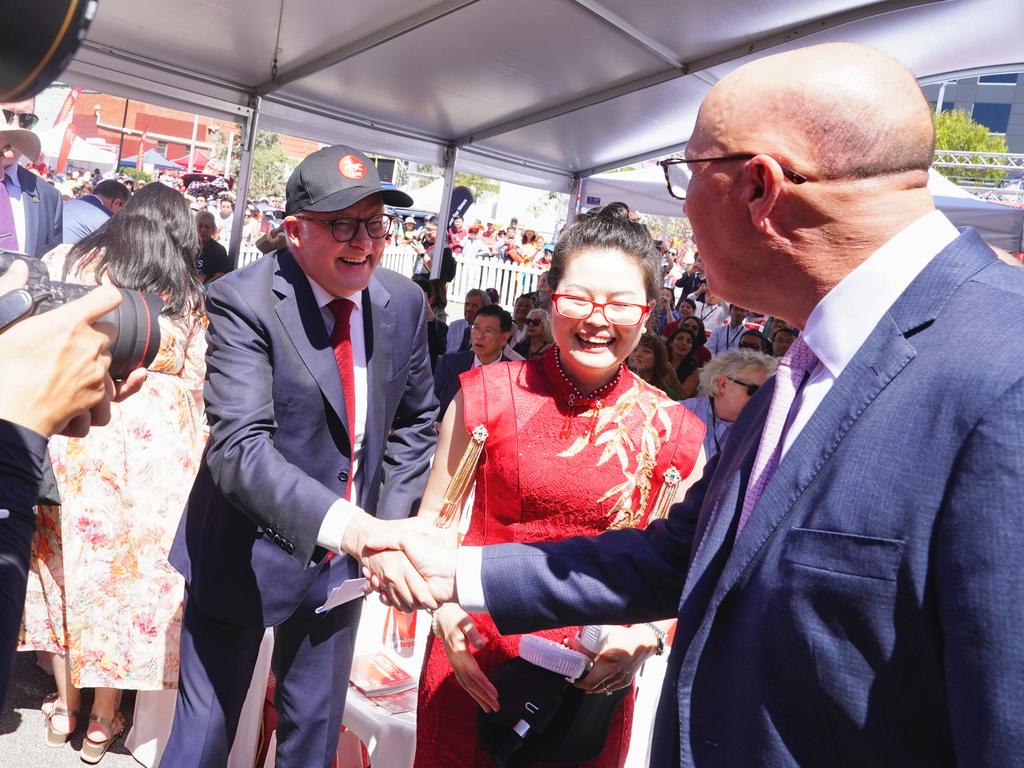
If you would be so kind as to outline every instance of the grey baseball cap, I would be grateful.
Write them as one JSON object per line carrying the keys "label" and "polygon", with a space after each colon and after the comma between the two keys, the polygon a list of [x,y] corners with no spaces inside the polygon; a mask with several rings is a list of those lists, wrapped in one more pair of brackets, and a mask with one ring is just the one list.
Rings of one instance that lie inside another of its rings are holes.
{"label": "grey baseball cap", "polygon": [[291,215],[301,211],[328,212],[343,210],[374,194],[380,194],[386,205],[404,208],[410,207],[414,201],[407,193],[382,187],[375,163],[364,153],[347,145],[336,145],[323,148],[305,157],[291,174],[286,187],[286,214]]}

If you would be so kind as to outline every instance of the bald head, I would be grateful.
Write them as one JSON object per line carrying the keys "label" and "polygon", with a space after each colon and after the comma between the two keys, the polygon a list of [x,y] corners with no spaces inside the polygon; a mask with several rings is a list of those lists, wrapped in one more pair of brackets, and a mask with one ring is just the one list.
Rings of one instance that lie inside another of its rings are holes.
{"label": "bald head", "polygon": [[762,151],[773,155],[814,179],[856,179],[920,171],[922,186],[934,152],[934,134],[930,109],[913,75],[904,65],[878,50],[858,44],[834,43],[807,47],[759,59],[727,75],[712,89],[702,106],[694,139],[710,140],[731,151]]}

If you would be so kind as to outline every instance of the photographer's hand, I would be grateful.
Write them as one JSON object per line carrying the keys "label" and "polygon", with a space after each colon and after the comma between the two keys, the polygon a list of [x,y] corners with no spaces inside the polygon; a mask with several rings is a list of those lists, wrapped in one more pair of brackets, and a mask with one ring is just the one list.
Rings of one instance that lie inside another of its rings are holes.
{"label": "photographer's hand", "polygon": [[[102,424],[109,420],[108,404],[114,388],[108,374],[110,338],[107,334],[92,327],[92,323],[119,304],[122,295],[110,286],[101,286],[82,298],[39,316],[25,318],[0,334],[0,378],[5,384],[0,400],[0,417],[48,436],[67,428],[74,418],[79,417],[74,426],[76,434],[84,434],[87,415],[89,424]],[[24,264],[15,262],[0,281],[0,293],[23,286],[28,275]]]}

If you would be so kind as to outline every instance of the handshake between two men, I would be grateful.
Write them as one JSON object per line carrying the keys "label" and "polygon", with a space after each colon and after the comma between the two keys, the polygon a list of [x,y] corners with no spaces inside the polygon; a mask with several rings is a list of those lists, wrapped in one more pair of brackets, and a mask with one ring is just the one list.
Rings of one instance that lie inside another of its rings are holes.
{"label": "handshake between two men", "polygon": [[422,609],[435,610],[445,603],[458,601],[456,581],[457,530],[434,527],[418,517],[400,521],[384,521],[361,514],[346,529],[342,549],[359,558],[370,590],[380,592],[381,600],[403,611]]}

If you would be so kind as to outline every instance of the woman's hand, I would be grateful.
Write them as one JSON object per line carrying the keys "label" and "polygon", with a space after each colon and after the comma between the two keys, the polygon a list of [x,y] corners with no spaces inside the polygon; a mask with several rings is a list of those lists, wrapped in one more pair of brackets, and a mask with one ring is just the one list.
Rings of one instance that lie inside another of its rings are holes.
{"label": "woman's hand", "polygon": [[[632,627],[616,627],[611,630],[603,649],[594,659],[594,664],[590,672],[574,684],[588,693],[609,693],[629,686],[645,661],[657,651],[657,639],[651,629],[645,625],[637,625]],[[571,646],[582,652],[587,652],[574,639]]]}
{"label": "woman's hand", "polygon": [[482,648],[485,644],[470,616],[456,605],[445,605],[435,613],[437,623],[448,659],[458,682],[485,712],[497,711],[499,707],[497,692],[495,688],[483,672],[471,652],[470,645],[476,648]]}

